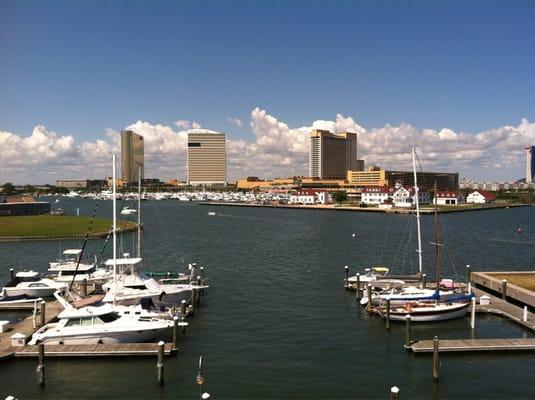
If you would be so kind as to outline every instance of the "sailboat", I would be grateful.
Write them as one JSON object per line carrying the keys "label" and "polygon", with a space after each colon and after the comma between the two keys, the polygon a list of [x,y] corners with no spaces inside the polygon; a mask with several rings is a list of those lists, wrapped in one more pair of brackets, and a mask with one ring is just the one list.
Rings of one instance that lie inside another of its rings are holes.
{"label": "sailboat", "polygon": [[[463,316],[469,307],[472,294],[460,293],[453,290],[440,291],[440,246],[441,248],[438,220],[438,209],[435,201],[435,240],[433,244],[435,248],[435,269],[436,285],[435,289],[427,289],[414,286],[410,286],[372,296],[372,302],[380,305],[374,310],[384,317],[386,311],[385,301],[389,300],[391,305],[390,316],[391,320],[403,320],[409,313],[413,321],[420,322],[438,321],[456,318]],[[416,208],[417,215],[419,268],[422,273],[422,259],[418,192],[415,157],[415,149],[412,149]]]}
{"label": "sailboat", "polygon": [[[58,301],[63,305],[64,309],[58,316],[59,322],[49,323],[38,330],[32,337],[30,344],[44,343],[49,344],[83,344],[141,342],[153,340],[162,337],[173,325],[173,321],[152,316],[148,313],[138,312],[126,312],[125,307],[118,307],[114,304],[105,304],[75,308],[58,292],[54,294]],[[116,209],[116,182],[115,178],[116,168],[115,153],[112,156],[113,164],[113,266],[114,276],[117,272],[116,241],[117,220]]]}

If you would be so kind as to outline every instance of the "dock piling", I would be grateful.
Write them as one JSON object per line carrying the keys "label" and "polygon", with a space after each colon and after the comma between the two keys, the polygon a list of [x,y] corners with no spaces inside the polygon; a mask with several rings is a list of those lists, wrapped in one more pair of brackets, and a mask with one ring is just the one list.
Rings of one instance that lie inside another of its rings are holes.
{"label": "dock piling", "polygon": [[178,316],[174,316],[173,319],[173,343],[174,349],[177,349],[178,337]]}
{"label": "dock piling", "polygon": [[81,290],[81,294],[83,298],[87,297],[87,292],[88,294],[87,287],[87,279],[84,278],[82,281]]}
{"label": "dock piling", "polygon": [[372,308],[372,289],[371,291],[372,286],[373,285],[369,284],[367,286],[367,298],[368,300],[366,310],[369,312],[371,312]]}
{"label": "dock piling", "polygon": [[349,267],[347,265],[345,266],[344,267],[345,276],[344,281],[344,286],[347,290],[349,287],[349,280],[348,282],[349,276]]}
{"label": "dock piling", "polygon": [[164,350],[165,342],[161,340],[158,344],[158,351],[157,372],[157,382],[159,385],[163,385],[164,381]]}
{"label": "dock piling", "polygon": [[426,287],[426,274],[424,274],[426,273],[422,274],[421,281],[421,289],[425,289]]}
{"label": "dock piling", "polygon": [[399,398],[399,393],[400,389],[396,386],[393,386],[390,391],[390,400],[398,400]]}
{"label": "dock piling", "polygon": [[523,321],[526,322],[528,321],[528,308],[525,304],[523,310]]}
{"label": "dock piling", "polygon": [[41,327],[45,325],[46,321],[46,303],[44,300],[40,302],[40,325]]}
{"label": "dock piling", "polygon": [[501,286],[502,299],[505,300],[506,300],[507,292],[507,279],[502,279]]}
{"label": "dock piling", "polygon": [[470,284],[471,280],[471,276],[470,265],[467,264],[466,267],[466,281],[467,285]]}
{"label": "dock piling", "polygon": [[439,358],[439,339],[436,335],[433,339],[433,376],[434,380],[438,380],[439,378],[440,363]]}
{"label": "dock piling", "polygon": [[[182,322],[184,322],[186,317],[186,300],[182,300],[180,306],[180,313]],[[182,332],[184,335],[186,331],[186,327],[184,324],[182,327]]]}
{"label": "dock piling", "polygon": [[470,325],[472,330],[475,329],[475,321],[476,303],[476,298],[474,295],[471,300],[471,320]]}
{"label": "dock piling", "polygon": [[386,299],[386,322],[385,320],[386,325],[386,329],[389,330],[390,328],[390,299]]}
{"label": "dock piling", "polygon": [[[197,289],[196,292],[196,303],[198,307],[200,304],[200,289]],[[200,285],[201,283],[201,277],[199,276],[197,276],[197,285]]]}
{"label": "dock piling", "polygon": [[357,279],[356,286],[356,294],[357,302],[359,302],[361,298],[361,290],[360,277],[360,273],[357,273],[356,276],[356,281]]}
{"label": "dock piling", "polygon": [[10,280],[13,280],[14,278],[14,269],[12,268],[10,268]]}
{"label": "dock piling", "polygon": [[471,282],[468,282],[468,284],[467,293],[469,293],[469,295],[472,291],[472,286]]}
{"label": "dock piling", "polygon": [[36,370],[37,375],[38,383],[40,386],[44,386],[45,382],[45,370],[44,361],[45,357],[44,350],[44,344],[39,342],[38,347],[38,364]]}
{"label": "dock piling", "polygon": [[411,344],[411,318],[410,314],[407,314],[406,316],[405,337],[405,346],[404,344],[405,349],[409,349]]}

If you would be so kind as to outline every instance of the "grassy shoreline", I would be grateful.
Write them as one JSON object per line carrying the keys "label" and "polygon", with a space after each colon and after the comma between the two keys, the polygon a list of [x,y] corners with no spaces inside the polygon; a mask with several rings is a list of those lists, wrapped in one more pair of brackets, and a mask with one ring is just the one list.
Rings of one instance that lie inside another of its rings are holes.
{"label": "grassy shoreline", "polygon": [[[0,237],[26,237],[67,236],[78,236],[87,234],[91,218],[87,216],[63,216],[41,215],[39,216],[12,216],[0,217]],[[107,234],[111,228],[113,220],[104,218],[94,218],[92,228],[90,234],[95,235]],[[136,227],[136,223],[125,221],[119,221],[118,226],[119,230],[131,229]]]}

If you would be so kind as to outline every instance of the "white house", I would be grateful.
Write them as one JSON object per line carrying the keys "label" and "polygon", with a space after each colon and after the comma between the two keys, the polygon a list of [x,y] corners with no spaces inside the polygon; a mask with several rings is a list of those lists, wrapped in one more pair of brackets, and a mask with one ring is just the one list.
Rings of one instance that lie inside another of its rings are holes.
{"label": "white house", "polygon": [[[401,185],[396,185],[396,189],[392,197],[394,207],[407,208],[411,208],[415,206],[415,187],[405,187]],[[430,195],[425,189],[419,188],[418,192],[418,196],[419,204],[430,204]]]}
{"label": "white house", "polygon": [[390,187],[384,186],[375,186],[369,187],[364,188],[361,194],[361,203],[368,205],[378,205],[382,204],[391,199],[394,189]]}
{"label": "white house", "polygon": [[436,202],[437,205],[458,205],[464,203],[464,197],[461,193],[455,192],[437,192],[434,199],[434,203]]}
{"label": "white house", "polygon": [[289,204],[301,204],[305,205],[322,204],[327,204],[332,202],[332,197],[330,193],[325,191],[318,191],[306,189],[303,190],[290,195]]}
{"label": "white house", "polygon": [[486,191],[482,191],[478,190],[471,193],[467,195],[466,202],[469,203],[476,203],[480,204],[492,202],[496,199],[494,195]]}

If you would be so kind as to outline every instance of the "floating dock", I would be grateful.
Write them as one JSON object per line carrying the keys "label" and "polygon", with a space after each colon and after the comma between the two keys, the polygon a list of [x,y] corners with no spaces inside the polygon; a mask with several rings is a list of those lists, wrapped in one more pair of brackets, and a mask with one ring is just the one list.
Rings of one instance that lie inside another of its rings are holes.
{"label": "floating dock", "polygon": [[[535,338],[526,339],[520,338],[518,339],[447,339],[439,341],[439,352],[457,352],[490,351],[518,351],[535,350]],[[410,350],[416,353],[433,353],[433,340],[421,340],[410,345]]]}
{"label": "floating dock", "polygon": [[[122,343],[118,344],[99,344],[77,345],[44,345],[46,357],[105,357],[114,356],[156,356],[158,353],[158,343]],[[13,357],[38,357],[38,346],[26,346],[24,347],[17,347],[11,348],[13,351]],[[164,355],[168,356],[173,354],[176,350],[171,342],[164,345]]]}

